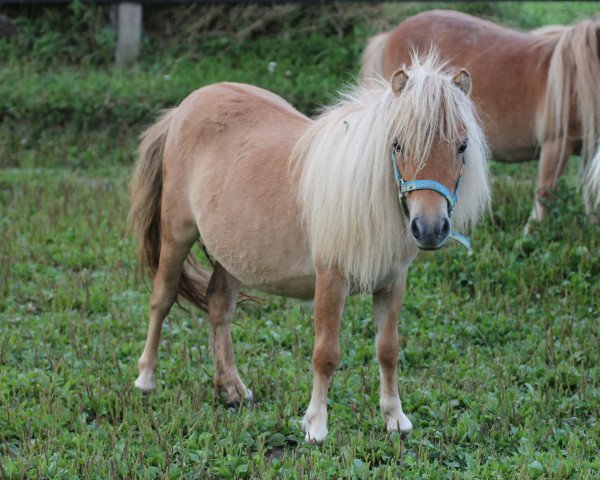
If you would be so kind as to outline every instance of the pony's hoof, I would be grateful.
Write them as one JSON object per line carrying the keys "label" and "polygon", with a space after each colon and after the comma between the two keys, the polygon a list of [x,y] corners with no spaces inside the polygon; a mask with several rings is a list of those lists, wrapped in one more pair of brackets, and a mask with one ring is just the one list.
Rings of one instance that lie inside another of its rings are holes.
{"label": "pony's hoof", "polygon": [[326,419],[321,418],[317,415],[313,416],[309,421],[306,414],[301,421],[301,425],[305,433],[305,442],[308,444],[315,444],[319,445],[323,442],[326,437],[328,433]]}
{"label": "pony's hoof", "polygon": [[531,233],[534,227],[533,228],[532,222],[537,222],[537,220],[532,220],[530,219],[526,224],[523,230],[523,235],[525,236],[529,236]]}
{"label": "pony's hoof", "polygon": [[149,393],[153,391],[157,388],[156,379],[154,372],[150,371],[140,371],[138,378],[134,381],[134,386],[139,389],[144,393]]}
{"label": "pony's hoof", "polygon": [[226,394],[223,394],[223,397],[227,406],[231,409],[236,409],[241,406],[245,406],[249,407],[254,404],[254,399],[252,391],[250,389],[246,389],[244,396],[231,400],[227,399]]}
{"label": "pony's hoof", "polygon": [[399,417],[391,417],[386,419],[386,423],[387,431],[390,432],[396,431],[402,434],[407,434],[411,432],[413,428],[413,426],[411,422],[405,414],[401,413]]}
{"label": "pony's hoof", "polygon": [[233,407],[237,408],[241,405],[250,405],[253,403],[254,399],[252,391],[246,387],[242,381],[238,379],[237,381],[233,381],[226,383],[217,382],[215,388],[216,388],[216,392],[224,403],[229,407]]}

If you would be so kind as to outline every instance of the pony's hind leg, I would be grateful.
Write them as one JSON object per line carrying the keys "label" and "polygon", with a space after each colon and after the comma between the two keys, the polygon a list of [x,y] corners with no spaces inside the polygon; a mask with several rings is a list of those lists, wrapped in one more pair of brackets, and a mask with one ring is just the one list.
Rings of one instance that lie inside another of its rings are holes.
{"label": "pony's hind leg", "polygon": [[[589,223],[593,225],[600,225],[600,205],[596,206],[596,200],[594,192],[588,186],[584,186],[583,191],[583,201],[585,210],[587,217]],[[600,156],[600,152],[596,154]]]}
{"label": "pony's hind leg", "polygon": [[541,151],[534,206],[524,233],[528,234],[531,221],[541,221],[547,213],[546,203],[552,198],[552,192],[556,185],[564,170],[569,157],[573,149],[572,143],[568,141],[564,145],[561,139],[553,139],[543,143]]}
{"label": "pony's hind leg", "polygon": [[197,230],[193,228],[177,231],[177,235],[174,235],[175,231],[165,225],[161,234],[161,244],[158,268],[154,277],[150,305],[150,321],[145,348],[138,362],[139,375],[134,384],[138,388],[145,392],[150,392],[156,388],[156,380],[155,371],[157,363],[157,353],[163,321],[169,312],[178,295],[178,285],[183,265],[190,249],[197,237]]}
{"label": "pony's hind leg", "polygon": [[210,325],[210,338],[215,371],[214,383],[215,389],[224,399],[229,404],[234,404],[245,400],[249,402],[253,400],[252,393],[245,385],[240,377],[235,363],[231,332],[231,325],[237,302],[240,286],[240,282],[223,268],[219,263],[215,263],[214,269],[207,289],[207,301]]}
{"label": "pony's hind leg", "polygon": [[406,270],[398,279],[393,287],[378,292],[373,295],[373,313],[376,326],[376,346],[380,372],[380,407],[388,431],[409,432],[412,428],[412,424],[403,411],[399,396],[397,380],[397,361],[399,344],[398,327],[398,317],[405,286]]}

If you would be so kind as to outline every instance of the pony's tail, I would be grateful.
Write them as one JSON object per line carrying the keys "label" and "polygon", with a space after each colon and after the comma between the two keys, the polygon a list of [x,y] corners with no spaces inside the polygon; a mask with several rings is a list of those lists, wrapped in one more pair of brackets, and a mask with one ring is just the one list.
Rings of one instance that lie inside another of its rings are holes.
{"label": "pony's tail", "polygon": [[384,72],[384,49],[389,33],[385,32],[376,35],[370,38],[362,58],[362,66],[360,72],[360,80],[363,85],[379,84],[383,78]]}
{"label": "pony's tail", "polygon": [[599,140],[595,154],[592,158],[587,167],[587,174],[584,173],[585,177],[583,180],[584,197],[589,204],[585,207],[591,211],[600,207],[600,142]]}
{"label": "pony's tail", "polygon": [[[139,150],[139,156],[130,186],[130,208],[128,216],[129,229],[137,234],[140,245],[139,252],[141,264],[153,279],[158,268],[161,245],[161,203],[163,179],[162,169],[164,148],[172,117],[175,109],[166,111],[158,121],[144,132]],[[206,312],[207,310],[206,293],[210,278],[210,271],[202,266],[190,251],[179,279],[178,291],[179,295]]]}

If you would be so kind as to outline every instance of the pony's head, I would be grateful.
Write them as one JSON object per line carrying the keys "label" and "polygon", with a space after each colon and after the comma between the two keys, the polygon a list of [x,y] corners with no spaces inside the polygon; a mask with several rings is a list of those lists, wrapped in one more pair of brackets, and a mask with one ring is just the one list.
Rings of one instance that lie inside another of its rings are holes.
{"label": "pony's head", "polygon": [[[395,98],[391,102],[393,119],[390,133],[394,140],[391,149],[401,199],[409,217],[409,229],[419,248],[426,250],[438,249],[443,245],[451,230],[452,215],[456,206],[456,220],[460,225],[473,220],[473,216],[488,197],[486,171],[487,147],[469,96],[471,91],[471,78],[467,70],[445,71],[435,55],[431,55],[422,62],[414,54],[412,68],[402,67],[393,74],[390,81],[390,90]],[[461,188],[463,174],[468,178],[472,169],[478,170],[480,186],[474,186],[471,181],[465,181]],[[456,205],[460,194],[467,197],[460,205]],[[482,198],[468,198],[474,195]]]}
{"label": "pony's head", "polygon": [[[398,264],[413,259],[415,243],[422,249],[440,248],[452,227],[460,229],[473,224],[489,202],[488,151],[470,95],[470,76],[464,71],[447,70],[436,54],[432,52],[424,57],[413,56],[412,65],[396,72],[389,82],[382,80],[378,86],[361,87],[344,95],[342,101],[326,109],[296,144],[292,159],[300,178],[300,196],[314,254],[323,263],[340,267],[356,284],[366,291]],[[400,205],[398,199],[399,188],[394,178],[397,173],[409,187],[419,180],[440,185],[438,190],[408,189]],[[445,188],[452,195],[463,172],[458,198],[451,213],[449,200],[439,192]]]}

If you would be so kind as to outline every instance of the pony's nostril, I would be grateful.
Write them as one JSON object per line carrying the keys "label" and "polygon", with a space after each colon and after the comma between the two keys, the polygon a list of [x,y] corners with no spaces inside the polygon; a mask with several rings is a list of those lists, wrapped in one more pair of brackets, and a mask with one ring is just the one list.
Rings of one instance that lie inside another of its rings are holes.
{"label": "pony's nostril", "polygon": [[417,239],[421,238],[422,233],[419,224],[419,218],[415,216],[410,223],[410,230],[413,236]]}
{"label": "pony's nostril", "polygon": [[448,218],[443,218],[441,224],[440,235],[444,237],[445,237],[449,234],[450,228],[450,222]]}

